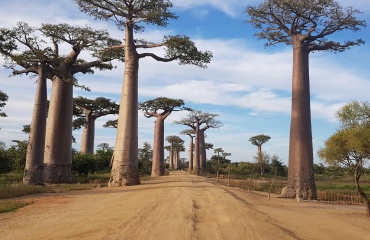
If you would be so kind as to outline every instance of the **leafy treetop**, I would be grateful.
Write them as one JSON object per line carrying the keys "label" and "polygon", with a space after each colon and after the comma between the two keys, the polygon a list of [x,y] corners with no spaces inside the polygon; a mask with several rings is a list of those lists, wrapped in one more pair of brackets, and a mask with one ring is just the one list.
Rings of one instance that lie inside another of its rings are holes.
{"label": "leafy treetop", "polygon": [[341,52],[353,46],[364,44],[364,41],[360,39],[352,41],[346,41],[343,43],[335,41],[329,41],[326,37],[336,32],[340,32],[346,30],[350,30],[355,32],[366,26],[365,21],[356,19],[355,15],[363,13],[352,7],[343,8],[335,0],[266,0],[258,6],[248,6],[246,10],[250,17],[246,22],[250,23],[259,31],[254,34],[260,39],[267,39],[266,46],[270,46],[279,43],[284,43],[288,45],[292,45],[294,41],[298,40],[306,45],[308,51],[326,50],[336,52]]}
{"label": "leafy treetop", "polygon": [[[0,28],[0,52],[5,58],[6,62],[5,67],[13,69],[13,75],[27,74],[31,73],[38,74],[39,66],[43,65],[46,69],[45,73],[47,78],[52,79],[55,75],[62,79],[76,82],[76,79],[70,77],[77,73],[93,73],[92,68],[105,69],[112,69],[113,67],[110,61],[114,59],[118,59],[123,60],[124,54],[121,49],[113,49],[109,47],[122,43],[118,40],[111,38],[106,30],[95,30],[89,27],[71,26],[67,24],[42,24],[40,28],[30,27],[27,23],[19,22],[16,27],[10,29],[6,28]],[[96,58],[94,61],[87,62],[78,58],[79,54],[84,50],[89,51],[91,55]],[[73,50],[68,54],[63,54],[60,50],[65,44],[70,45]],[[16,65],[23,67],[22,70],[15,70]],[[70,79],[64,79],[67,74]],[[67,68],[69,73],[65,72]]]}
{"label": "leafy treetop", "polygon": [[184,107],[183,108],[184,102],[184,101],[180,99],[173,99],[162,97],[160,97],[155,99],[146,101],[141,103],[139,103],[139,109],[140,109],[144,111],[144,116],[148,118],[153,117],[157,117],[160,115],[165,116],[163,115],[169,114],[174,111],[188,110],[188,108]]}
{"label": "leafy treetop", "polygon": [[261,134],[259,135],[257,135],[250,138],[249,141],[250,141],[252,145],[260,146],[265,143],[270,139],[271,139],[271,137],[267,135]]}
{"label": "leafy treetop", "polygon": [[[137,32],[144,31],[144,26],[149,24],[161,27],[166,27],[169,20],[178,18],[175,14],[170,11],[173,5],[169,0],[139,0],[135,1],[129,0],[73,0],[79,6],[80,10],[98,19],[106,20],[110,20],[116,23],[117,27],[121,30],[133,29]],[[180,64],[192,64],[202,68],[206,68],[212,57],[212,53],[208,51],[199,51],[192,40],[189,37],[182,35],[177,35],[173,36],[164,36],[163,40],[157,43],[141,39],[134,39],[133,44],[135,49],[150,49],[160,47],[165,47],[165,56],[161,57],[151,52],[138,53],[136,57],[140,58],[151,57],[157,61],[168,62],[178,60]],[[115,47],[122,49],[123,45]],[[132,39],[125,39],[129,43]]]}
{"label": "leafy treetop", "polygon": [[113,102],[109,99],[102,97],[98,97],[94,100],[85,98],[80,96],[81,97],[74,98],[74,103],[77,107],[77,109],[75,109],[74,114],[77,118],[78,119],[75,119],[73,123],[74,129],[82,127],[86,122],[87,121],[86,116],[86,114],[90,115],[90,118],[94,119],[94,120],[100,117],[111,114],[118,114],[119,106],[117,103]]}

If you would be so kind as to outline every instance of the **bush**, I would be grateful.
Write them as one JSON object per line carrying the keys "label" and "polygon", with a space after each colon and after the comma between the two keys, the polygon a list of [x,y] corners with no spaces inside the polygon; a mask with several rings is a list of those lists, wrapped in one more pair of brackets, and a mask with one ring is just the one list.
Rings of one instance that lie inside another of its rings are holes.
{"label": "bush", "polygon": [[71,169],[73,174],[87,176],[89,173],[94,174],[98,169],[98,165],[96,160],[94,154],[83,154],[75,152],[72,156],[72,169]]}
{"label": "bush", "polygon": [[2,174],[7,173],[12,171],[12,162],[8,155],[6,151],[1,149],[0,152],[0,174]]}

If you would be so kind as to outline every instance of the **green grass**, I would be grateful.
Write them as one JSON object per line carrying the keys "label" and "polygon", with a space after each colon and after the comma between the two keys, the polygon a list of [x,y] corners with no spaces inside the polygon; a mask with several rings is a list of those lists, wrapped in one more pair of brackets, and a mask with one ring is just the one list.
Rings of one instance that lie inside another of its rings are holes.
{"label": "green grass", "polygon": [[0,199],[5,199],[18,197],[31,194],[39,193],[43,193],[47,191],[47,188],[43,186],[31,186],[15,183],[17,184],[0,184]]}
{"label": "green grass", "polygon": [[32,203],[31,202],[27,202],[11,201],[0,201],[0,213],[2,213],[11,212],[28,205]]}

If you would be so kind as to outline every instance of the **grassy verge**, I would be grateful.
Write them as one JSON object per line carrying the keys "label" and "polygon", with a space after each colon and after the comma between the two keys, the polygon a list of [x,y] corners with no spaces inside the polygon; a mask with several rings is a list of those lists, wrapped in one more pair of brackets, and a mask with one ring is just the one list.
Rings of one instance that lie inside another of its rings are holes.
{"label": "grassy verge", "polygon": [[43,186],[29,186],[21,184],[15,183],[17,184],[0,184],[0,199],[5,199],[18,197],[31,194],[38,193],[43,193],[47,191],[47,188]]}
{"label": "grassy verge", "polygon": [[[315,176],[316,180],[316,184],[317,190],[322,191],[333,192],[341,194],[357,194],[355,183],[352,177],[348,176],[344,176],[339,178],[337,177],[334,178],[330,176]],[[370,196],[370,176],[362,176],[360,180],[360,186],[365,193],[369,196]]]}
{"label": "grassy verge", "polygon": [[32,203],[31,202],[27,202],[13,201],[0,201],[0,213],[2,213],[11,212],[28,205]]}
{"label": "grassy verge", "polygon": [[[0,213],[9,212],[25,206],[32,203],[28,202],[23,202],[16,200],[1,200],[2,199],[9,199],[23,196],[32,194],[43,193],[58,193],[70,191],[83,190],[89,190],[98,187],[103,187],[107,185],[109,178],[110,173],[101,173],[82,177],[80,176],[72,176],[72,184],[47,184],[43,186],[24,185],[22,182],[22,173],[11,173],[9,174],[4,174],[0,175],[0,208]],[[146,181],[150,179],[150,176],[141,177],[141,181]]]}

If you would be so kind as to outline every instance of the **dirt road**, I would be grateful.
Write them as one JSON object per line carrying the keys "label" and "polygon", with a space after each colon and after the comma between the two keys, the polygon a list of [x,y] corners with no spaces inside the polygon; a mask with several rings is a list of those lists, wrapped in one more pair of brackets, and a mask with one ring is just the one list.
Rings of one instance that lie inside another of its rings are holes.
{"label": "dirt road", "polygon": [[353,206],[333,205],[311,202],[296,202],[295,200],[278,198],[274,195],[269,202],[266,194],[246,191],[221,185],[212,180],[187,174],[183,172],[174,172],[169,176],[157,178],[144,182],[138,186],[115,188],[101,188],[88,191],[71,192],[62,194],[48,194],[28,196],[26,199],[35,203],[12,213],[0,214],[0,239],[5,240],[77,239],[158,240],[173,240],[220,239],[224,240],[245,239],[255,240],[260,239],[337,239],[370,239],[370,220],[363,215],[363,207]]}

